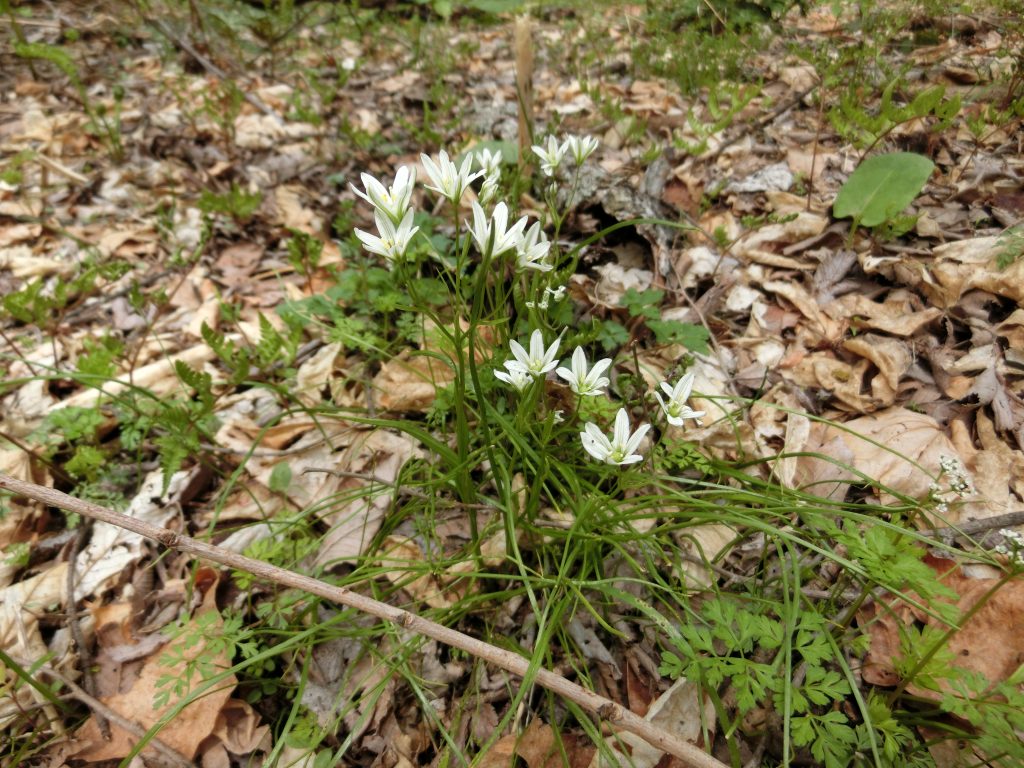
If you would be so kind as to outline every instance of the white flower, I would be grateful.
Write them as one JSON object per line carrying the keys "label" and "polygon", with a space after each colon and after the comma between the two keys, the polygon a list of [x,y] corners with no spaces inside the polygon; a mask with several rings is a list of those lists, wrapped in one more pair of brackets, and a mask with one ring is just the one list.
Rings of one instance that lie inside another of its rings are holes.
{"label": "white flower", "polygon": [[584,350],[578,345],[572,355],[571,369],[559,368],[555,371],[556,375],[567,381],[572,391],[581,396],[593,396],[602,394],[602,389],[610,383],[608,378],[601,376],[613,362],[609,357],[597,361],[589,372]]}
{"label": "white flower", "polygon": [[511,228],[507,228],[508,220],[508,207],[503,201],[497,204],[489,221],[480,203],[474,202],[472,206],[474,220],[470,231],[481,253],[487,256],[495,257],[515,248],[522,239],[527,220],[525,216],[519,219]]}
{"label": "white flower", "polygon": [[485,205],[490,203],[497,195],[500,178],[500,173],[494,173],[487,176],[482,184],[479,196],[480,202]]}
{"label": "white flower", "polygon": [[532,269],[545,272],[553,269],[552,265],[542,262],[550,250],[550,243],[544,235],[539,222],[535,222],[520,240],[516,247],[517,255],[517,270]]}
{"label": "white flower", "polygon": [[624,407],[617,411],[612,439],[604,435],[596,424],[588,421],[584,426],[584,431],[579,433],[584,449],[597,460],[611,464],[626,465],[642,461],[643,457],[635,451],[650,428],[650,424],[642,424],[631,435],[628,415]]}
{"label": "white flower", "polygon": [[541,170],[547,176],[554,176],[562,160],[567,149],[567,145],[564,144],[559,146],[554,136],[548,136],[546,146],[540,146],[536,145],[532,146],[532,151],[541,159]]}
{"label": "white flower", "polygon": [[538,329],[533,331],[530,338],[530,349],[529,353],[515,340],[510,341],[510,347],[515,359],[505,364],[511,370],[510,366],[516,364],[535,376],[541,376],[554,368],[558,365],[557,356],[560,339],[556,339],[549,348],[545,349],[542,332]]}
{"label": "white flower", "polygon": [[365,231],[356,228],[355,233],[367,251],[383,256],[390,262],[400,259],[404,256],[412,237],[418,232],[419,226],[413,227],[413,210],[407,210],[397,229],[388,216],[382,214],[380,210],[375,210],[374,216],[380,237],[375,236]]}
{"label": "white flower", "polygon": [[566,139],[562,146],[562,151],[571,154],[577,165],[581,165],[596,149],[598,145],[598,140],[591,136],[581,136],[569,135]]}
{"label": "white flower", "polygon": [[488,177],[500,177],[500,168],[502,160],[502,152],[499,150],[492,153],[490,150],[485,148],[479,152],[475,153],[475,157],[483,173]]}
{"label": "white flower", "polygon": [[532,374],[514,360],[505,362],[506,371],[494,370],[494,377],[513,387],[518,391],[522,392],[533,380]]}
{"label": "white flower", "polygon": [[461,165],[458,168],[445,151],[441,150],[436,164],[427,154],[421,154],[421,160],[433,184],[425,186],[451,201],[453,205],[458,206],[464,192],[471,182],[480,176],[483,172],[471,173],[473,158],[472,154],[466,154]]}
{"label": "white flower", "polygon": [[565,297],[566,291],[566,286],[560,286],[554,289],[547,287],[545,289],[545,295],[549,294],[554,302],[560,302]]}
{"label": "white flower", "polygon": [[673,388],[668,382],[661,382],[660,386],[668,397],[667,403],[656,390],[655,395],[665,414],[669,423],[675,426],[682,426],[684,419],[691,418],[700,424],[700,417],[704,415],[705,411],[694,411],[685,404],[690,395],[694,381],[694,375],[692,371],[682,376]]}
{"label": "white flower", "polygon": [[361,193],[355,186],[350,184],[350,188],[358,196],[371,203],[375,208],[388,216],[395,225],[402,221],[408,209],[416,179],[416,171],[406,166],[401,166],[396,174],[395,181],[388,189],[379,181],[366,172],[360,175],[366,191]]}

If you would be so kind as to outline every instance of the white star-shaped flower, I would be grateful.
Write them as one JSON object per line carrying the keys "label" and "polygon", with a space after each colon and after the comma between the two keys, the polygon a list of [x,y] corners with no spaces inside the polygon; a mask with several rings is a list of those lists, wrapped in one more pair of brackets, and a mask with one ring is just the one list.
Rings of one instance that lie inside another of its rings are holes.
{"label": "white star-shaped flower", "polygon": [[415,168],[401,166],[398,170],[393,184],[388,188],[370,174],[362,173],[361,178],[366,192],[362,192],[350,183],[350,188],[358,196],[371,203],[375,209],[385,214],[397,226],[404,218],[408,210],[416,178]]}
{"label": "white star-shaped flower", "polygon": [[579,433],[583,447],[595,459],[609,464],[626,465],[642,461],[643,456],[635,452],[646,433],[650,428],[650,424],[642,424],[631,435],[628,414],[624,408],[620,408],[616,414],[613,435],[610,440],[595,423],[587,422],[584,426],[584,431]]}
{"label": "white star-shaped flower", "polygon": [[407,211],[397,228],[387,215],[382,214],[381,210],[375,210],[374,215],[379,237],[370,233],[356,228],[355,233],[367,251],[383,256],[391,263],[404,257],[405,253],[412,238],[420,227],[412,227],[413,217],[413,210]]}
{"label": "white star-shaped flower", "polygon": [[525,216],[521,218],[512,226],[508,228],[508,207],[503,201],[497,204],[489,220],[480,204],[474,201],[472,208],[473,212],[473,224],[469,227],[471,234],[481,253],[486,256],[496,257],[508,251],[516,248],[522,239],[527,220]]}
{"label": "white star-shaped flower", "polygon": [[673,387],[667,382],[661,382],[660,386],[667,396],[667,401],[662,398],[661,394],[656,391],[655,395],[664,412],[669,423],[675,426],[682,426],[685,419],[693,419],[700,425],[700,418],[706,412],[692,410],[686,403],[690,396],[694,381],[694,372],[689,372],[682,376]]}
{"label": "white star-shaped flower", "polygon": [[563,159],[564,155],[568,148],[566,144],[559,145],[554,136],[547,136],[546,145],[535,145],[531,147],[532,151],[541,159],[541,169],[544,174],[549,177],[554,176]]}
{"label": "white star-shaped flower", "polygon": [[473,156],[467,152],[460,167],[449,159],[446,151],[440,150],[437,163],[426,154],[421,154],[421,161],[434,185],[425,185],[427,189],[434,191],[451,201],[453,205],[458,206],[464,192],[470,186],[471,182],[480,176],[482,172],[472,173]]}
{"label": "white star-shaped flower", "polygon": [[516,247],[517,257],[517,270],[532,269],[544,272],[550,271],[553,267],[543,261],[550,249],[550,243],[544,235],[539,222],[535,222],[520,240]]}
{"label": "white star-shaped flower", "polygon": [[574,159],[577,165],[581,165],[598,147],[598,140],[591,136],[584,136],[568,135],[562,146],[563,151],[567,151]]}
{"label": "white star-shaped flower", "polygon": [[[510,341],[510,347],[516,363],[522,368],[535,376],[541,376],[558,366],[557,356],[560,339],[556,339],[546,350],[541,330],[533,330],[530,339],[530,349],[528,353],[521,344],[515,340]],[[506,366],[511,365],[513,361],[509,361]]]}
{"label": "white star-shaped flower", "polygon": [[594,396],[602,394],[602,389],[609,384],[610,380],[602,375],[613,362],[609,357],[597,361],[592,368],[588,370],[588,365],[584,351],[581,347],[577,346],[573,353],[571,363],[571,370],[563,367],[556,370],[556,375],[567,381],[571,390],[579,396]]}
{"label": "white star-shaped flower", "polygon": [[530,372],[517,363],[517,361],[514,360],[505,362],[506,371],[494,370],[494,377],[511,386],[521,392],[532,383],[534,379]]}

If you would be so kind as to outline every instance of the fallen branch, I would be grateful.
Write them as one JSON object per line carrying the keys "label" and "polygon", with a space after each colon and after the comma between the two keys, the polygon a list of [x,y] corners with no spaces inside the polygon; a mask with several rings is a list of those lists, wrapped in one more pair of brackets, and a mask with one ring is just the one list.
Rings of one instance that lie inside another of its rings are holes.
{"label": "fallen branch", "polygon": [[[528,677],[530,664],[525,658],[385,603],[366,597],[347,588],[333,586],[319,580],[240,555],[70,496],[58,491],[0,474],[0,488],[44,503],[125,529],[154,540],[167,547],[245,572],[274,583],[304,591],[391,622],[403,628],[446,644],[488,661],[521,678]],[[658,727],[618,704],[543,668],[532,672],[533,682],[573,702],[619,729],[635,734],[652,746],[677,758],[688,768],[727,768],[724,764],[694,745]]]}

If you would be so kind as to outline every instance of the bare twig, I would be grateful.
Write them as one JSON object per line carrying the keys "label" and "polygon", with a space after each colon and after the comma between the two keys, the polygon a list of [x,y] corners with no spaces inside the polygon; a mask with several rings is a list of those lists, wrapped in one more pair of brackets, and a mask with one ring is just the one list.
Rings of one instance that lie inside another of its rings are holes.
{"label": "bare twig", "polygon": [[[70,632],[74,643],[78,650],[79,664],[82,672],[85,691],[91,696],[95,696],[97,691],[92,666],[91,654],[85,640],[78,617],[77,602],[75,597],[78,556],[88,536],[90,525],[88,519],[80,519],[76,534],[72,540],[68,558],[69,562],[67,571],[65,608]],[[109,721],[103,714],[97,711],[96,718],[101,734],[106,741],[110,739]]]}
{"label": "bare twig", "polygon": [[[211,74],[221,80],[227,81],[233,79],[223,70],[203,55],[185,39],[175,34],[171,28],[161,19],[147,19],[148,23],[158,29],[165,37],[183,50]],[[249,93],[243,89],[239,89],[244,100],[260,111],[276,120],[279,124],[283,123],[282,117],[255,95]]]}
{"label": "bare twig", "polygon": [[231,552],[48,488],[0,474],[0,488],[69,511],[114,525],[154,540],[167,547],[245,572],[280,585],[297,589],[358,610],[486,660],[519,677],[531,677],[533,682],[571,701],[614,726],[638,736],[649,744],[676,757],[688,768],[727,768],[724,764],[694,745],[638,716],[620,705],[545,669],[531,670],[529,659],[479,640],[401,609],[362,595],[348,588],[332,586],[322,581]]}
{"label": "bare twig", "polygon": [[[42,665],[37,671],[59,680],[68,689],[73,697],[90,708],[96,716],[105,718],[139,739],[145,738],[146,729],[136,723],[125,718],[88,693],[65,676],[48,666]],[[163,757],[166,764],[177,766],[181,768],[195,768],[195,764],[155,736],[149,742],[155,750]]]}
{"label": "bare twig", "polygon": [[919,535],[937,538],[947,542],[958,536],[972,536],[976,534],[983,533],[996,529],[1008,528],[1024,524],[1024,510],[1016,510],[1016,511],[988,518],[967,521],[951,526],[930,530],[919,531]]}

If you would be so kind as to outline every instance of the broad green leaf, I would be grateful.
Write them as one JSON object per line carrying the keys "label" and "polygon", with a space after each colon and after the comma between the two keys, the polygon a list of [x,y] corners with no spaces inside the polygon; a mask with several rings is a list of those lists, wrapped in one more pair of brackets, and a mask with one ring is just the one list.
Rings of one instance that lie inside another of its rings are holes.
{"label": "broad green leaf", "polygon": [[289,464],[282,462],[275,465],[271,473],[269,480],[269,487],[271,491],[278,493],[285,493],[291,484],[292,476],[292,471]]}
{"label": "broad green leaf", "polygon": [[853,217],[856,222],[865,227],[877,226],[893,218],[909,205],[919,193],[935,168],[931,160],[920,155],[902,152],[874,156],[862,162],[841,188],[833,205],[833,213],[836,218]]}

